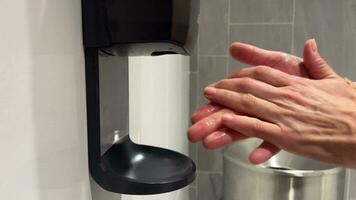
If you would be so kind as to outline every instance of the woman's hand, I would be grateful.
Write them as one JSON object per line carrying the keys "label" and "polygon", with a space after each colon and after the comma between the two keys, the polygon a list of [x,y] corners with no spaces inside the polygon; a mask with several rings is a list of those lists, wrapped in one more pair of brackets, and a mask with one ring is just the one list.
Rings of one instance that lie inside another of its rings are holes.
{"label": "woman's hand", "polygon": [[[205,89],[205,96],[213,102],[234,111],[236,113],[226,112],[220,122],[220,126],[228,128],[249,137],[258,137],[284,150],[311,158],[334,164],[350,167],[356,167],[356,90],[345,80],[338,76],[320,56],[314,41],[308,41],[304,56],[304,63],[309,75],[318,80],[313,80],[295,76],[267,67],[261,66],[243,70],[236,74],[235,78],[223,80]],[[202,131],[207,127],[201,126]],[[190,138],[197,138],[194,134]]]}
{"label": "woman's hand", "polygon": [[[209,105],[204,106],[194,113],[192,117],[192,122],[193,126],[189,129],[188,134],[189,137],[192,142],[197,142],[202,140],[205,147],[209,149],[216,149],[232,142],[247,138],[248,137],[236,131],[223,127],[221,123],[221,119],[224,113],[230,113],[231,111],[211,102]],[[305,77],[309,77],[305,71],[303,64],[303,59],[292,55],[281,52],[271,51],[265,50],[251,45],[239,43],[233,43],[230,48],[230,54],[235,59],[250,65],[264,65],[287,73],[293,75]],[[258,164],[264,162],[277,153],[279,149],[273,145],[267,142],[263,142],[260,147],[255,150],[251,155],[250,159],[252,163]],[[252,77],[254,72],[250,70],[245,70],[244,75]],[[228,78],[233,78],[239,75],[239,72],[234,72]]]}

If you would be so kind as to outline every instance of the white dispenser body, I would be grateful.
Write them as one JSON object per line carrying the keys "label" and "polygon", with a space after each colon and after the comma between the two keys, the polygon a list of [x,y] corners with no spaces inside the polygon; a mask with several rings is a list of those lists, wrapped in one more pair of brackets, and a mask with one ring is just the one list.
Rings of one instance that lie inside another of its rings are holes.
{"label": "white dispenser body", "polygon": [[[130,107],[130,135],[133,141],[138,143],[166,148],[180,152],[187,155],[188,153],[188,141],[186,135],[189,119],[189,57],[178,55],[167,55],[155,57],[129,57]],[[164,194],[144,196],[137,196],[123,195],[122,200],[185,200],[189,199],[189,192],[187,187],[180,190]]]}

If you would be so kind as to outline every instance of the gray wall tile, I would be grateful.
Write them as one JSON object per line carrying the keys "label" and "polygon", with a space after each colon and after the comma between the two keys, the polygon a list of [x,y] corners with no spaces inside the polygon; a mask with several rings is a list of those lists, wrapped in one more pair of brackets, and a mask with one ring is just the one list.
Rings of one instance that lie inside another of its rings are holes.
{"label": "gray wall tile", "polygon": [[204,148],[202,144],[197,144],[198,158],[198,163],[197,161],[198,166],[198,170],[214,172],[222,172],[223,164],[223,154],[221,149],[219,150],[208,150]]}
{"label": "gray wall tile", "polygon": [[[190,143],[189,146],[189,157],[194,161],[197,166],[198,166],[198,161],[197,154],[198,156],[197,152],[198,146],[197,144]],[[196,179],[194,182],[189,185],[193,186],[196,186]]]}
{"label": "gray wall tile", "polygon": [[190,75],[190,114],[194,113],[195,109],[196,111],[197,103],[197,86],[198,88],[197,81],[197,73],[195,72],[191,72]]}
{"label": "gray wall tile", "polygon": [[198,64],[198,45],[195,45],[193,49],[192,50],[190,57],[190,71],[193,72],[197,72]]}
{"label": "gray wall tile", "polygon": [[227,57],[218,57],[204,56],[200,56],[199,58],[198,77],[197,75],[198,81],[197,79],[198,85],[198,90],[196,93],[198,97],[197,100],[197,106],[199,107],[207,103],[207,100],[204,98],[203,93],[204,88],[210,84],[225,77],[226,77],[227,65]]}
{"label": "gray wall tile", "polygon": [[[227,57],[223,57],[199,56],[199,63],[197,79],[198,89],[196,92],[197,100],[197,107],[202,106],[208,102],[203,95],[203,91],[205,87],[214,82],[218,80],[222,79],[226,77],[227,62]],[[222,171],[222,155],[220,151],[209,151],[204,148],[201,144],[193,144],[194,146],[190,148],[192,152],[196,150],[197,147],[197,156],[196,161],[198,170],[213,171]]]}
{"label": "gray wall tile", "polygon": [[[235,42],[239,42],[248,43],[263,48],[271,50],[276,50],[286,52],[290,52],[292,43],[292,25],[235,25],[230,27],[230,43]],[[245,64],[239,63],[230,58],[229,69],[230,72],[241,68],[246,66]]]}
{"label": "gray wall tile", "polygon": [[292,22],[293,14],[293,0],[247,0],[249,1],[243,0],[231,0],[231,22],[236,23],[262,22]]}
{"label": "gray wall tile", "polygon": [[222,194],[222,174],[218,173],[198,173],[198,200],[221,200]]}
{"label": "gray wall tile", "polygon": [[356,37],[355,39],[356,31],[356,4],[355,0],[342,0],[338,1],[332,0],[297,0],[296,3],[295,42],[295,46],[294,50],[298,55],[302,55],[304,43],[308,38],[314,38],[318,41],[318,46],[322,56],[334,67],[337,72],[352,79],[356,80]]}
{"label": "gray wall tile", "polygon": [[197,200],[197,189],[192,187],[190,188],[189,189],[189,200]]}
{"label": "gray wall tile", "polygon": [[[196,109],[197,101],[197,73],[195,72],[191,72],[190,75],[190,114],[194,113]],[[197,145],[193,144],[194,143],[189,143],[189,155],[192,160],[196,163],[197,163]],[[196,181],[195,181],[190,185],[196,185]],[[198,57],[196,57],[196,60],[198,60]],[[188,119],[189,121],[191,120],[189,119]]]}
{"label": "gray wall tile", "polygon": [[351,170],[350,182],[349,189],[349,194],[350,200],[356,200],[356,170]]}
{"label": "gray wall tile", "polygon": [[[226,77],[227,59],[226,57],[221,57],[199,56],[198,80],[197,102],[198,103],[197,107],[200,107],[208,102],[203,95],[203,91],[206,86],[216,81]],[[204,148],[201,144],[194,144],[197,149],[197,164],[198,170],[211,171],[222,171],[222,155],[221,151],[209,151]]]}
{"label": "gray wall tile", "polygon": [[[207,102],[202,94],[204,87],[217,80],[224,78],[227,70],[225,66],[229,63],[229,71],[247,66],[229,59],[227,50],[230,42],[236,41],[249,43],[263,48],[287,52],[294,52],[301,57],[305,40],[312,38],[316,38],[321,53],[338,72],[356,81],[356,7],[356,0],[263,0],[232,0],[229,8],[229,0],[201,0],[200,30],[198,50],[193,54],[191,71],[196,73],[194,78],[197,85],[193,86],[191,93],[197,104],[191,106],[191,110]],[[198,165],[199,170],[205,171],[198,174],[198,178],[190,194],[198,193],[198,200],[218,200],[221,196],[222,177],[220,173],[205,173],[209,172],[222,172],[222,151],[207,151],[199,144],[190,146],[190,151]],[[356,199],[356,173],[354,170],[351,176],[350,199]],[[293,17],[293,1],[295,2],[295,17]]]}
{"label": "gray wall tile", "polygon": [[227,14],[228,12],[228,0],[201,0],[201,7],[199,23],[200,28],[199,33],[199,51],[200,55],[226,55],[227,50],[228,32]]}
{"label": "gray wall tile", "polygon": [[[196,92],[197,98],[197,107],[200,107],[208,102],[203,95],[203,91],[206,86],[216,81],[226,77],[227,57],[221,57],[199,56],[198,78],[198,91]],[[195,148],[197,148],[197,164],[198,170],[211,171],[222,171],[222,155],[221,151],[209,151],[204,148],[201,144],[194,144]]]}

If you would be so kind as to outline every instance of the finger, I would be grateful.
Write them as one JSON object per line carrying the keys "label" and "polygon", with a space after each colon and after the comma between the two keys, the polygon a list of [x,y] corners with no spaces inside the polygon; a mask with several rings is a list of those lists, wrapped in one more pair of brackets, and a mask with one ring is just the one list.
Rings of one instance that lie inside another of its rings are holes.
{"label": "finger", "polygon": [[222,147],[233,142],[241,140],[248,138],[249,137],[237,132],[230,129],[225,128],[220,130],[219,130],[209,135],[203,140],[203,144],[205,148],[214,150]]}
{"label": "finger", "polygon": [[222,118],[222,124],[226,127],[250,137],[256,137],[265,140],[269,142],[273,141],[274,144],[278,144],[280,140],[282,134],[281,133],[281,129],[277,125],[267,122],[252,117],[230,114],[225,114]]}
{"label": "finger", "polygon": [[191,121],[192,121],[192,124],[194,124],[199,121],[208,116],[221,110],[222,108],[222,107],[218,105],[213,103],[208,103],[210,104],[205,105],[200,108],[195,112],[193,113]]}
{"label": "finger", "polygon": [[338,77],[338,76],[328,64],[320,55],[318,51],[317,45],[315,39],[311,39],[306,42],[304,49],[304,61],[305,67],[308,73],[311,77],[312,78],[316,79],[333,78]]}
{"label": "finger", "polygon": [[234,111],[266,120],[266,121],[279,119],[280,114],[281,110],[278,106],[268,101],[256,97],[251,94],[241,93],[234,92],[229,90],[213,88],[208,86],[204,91],[205,97],[211,101],[231,109]]}
{"label": "finger", "polygon": [[268,142],[265,141],[250,154],[249,159],[251,163],[257,165],[263,163],[267,161],[275,155],[280,152],[280,148]]}
{"label": "finger", "polygon": [[252,67],[241,69],[240,71],[230,75],[229,78],[235,78],[248,77],[267,83],[276,87],[280,87],[287,86],[301,79],[300,77],[290,75],[281,71],[265,66],[255,66],[257,67]]}
{"label": "finger", "polygon": [[232,57],[244,63],[251,65],[265,65],[280,70],[289,74],[304,77],[308,76],[307,75],[304,68],[302,64],[303,60],[300,58],[286,53],[274,51],[270,51],[259,48],[251,45],[235,42],[230,47],[230,53]]}
{"label": "finger", "polygon": [[188,129],[188,137],[191,142],[198,142],[202,140],[208,135],[222,128],[221,120],[222,116],[226,113],[234,113],[228,109],[224,109],[214,113],[207,117],[199,121],[192,126]]}
{"label": "finger", "polygon": [[266,83],[250,78],[243,77],[245,78],[241,78],[227,79],[219,81],[215,86],[216,88],[229,90],[241,93],[250,93],[257,97],[270,100],[275,98],[279,94],[279,90],[275,87]]}

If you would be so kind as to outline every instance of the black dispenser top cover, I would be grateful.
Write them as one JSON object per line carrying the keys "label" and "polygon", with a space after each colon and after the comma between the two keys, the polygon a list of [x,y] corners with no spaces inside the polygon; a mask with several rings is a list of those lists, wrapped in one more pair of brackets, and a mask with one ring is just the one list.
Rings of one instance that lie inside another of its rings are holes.
{"label": "black dispenser top cover", "polygon": [[158,55],[172,53],[189,54],[193,46],[197,28],[197,20],[199,0],[82,0],[83,34],[85,57],[88,136],[88,145],[90,174],[99,185],[108,191],[125,194],[154,194],[168,192],[179,189],[191,183],[195,177],[196,166],[192,160],[185,155],[165,149],[135,144],[130,140],[129,136],[121,139],[102,155],[100,147],[100,114],[99,67],[98,54],[100,50],[108,55]]}
{"label": "black dispenser top cover", "polygon": [[199,0],[82,0],[83,11],[84,47],[98,47],[103,48],[107,47],[111,51],[120,55],[140,55],[161,54],[158,52],[169,53],[189,54],[195,43],[198,25],[197,23],[198,7]]}

